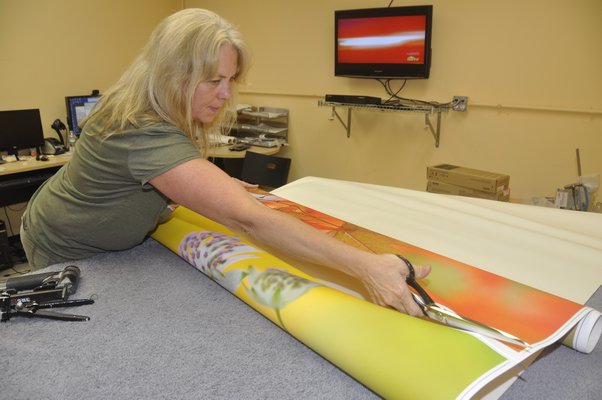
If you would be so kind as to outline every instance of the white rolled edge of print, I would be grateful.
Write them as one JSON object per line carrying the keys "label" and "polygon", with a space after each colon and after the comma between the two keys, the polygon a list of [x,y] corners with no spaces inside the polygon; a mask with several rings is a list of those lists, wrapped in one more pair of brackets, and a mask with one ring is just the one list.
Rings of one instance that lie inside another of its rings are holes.
{"label": "white rolled edge of print", "polygon": [[596,346],[602,334],[602,314],[598,311],[594,309],[590,309],[586,316],[582,318],[563,340],[563,344],[564,344],[580,352],[588,354],[592,352]]}

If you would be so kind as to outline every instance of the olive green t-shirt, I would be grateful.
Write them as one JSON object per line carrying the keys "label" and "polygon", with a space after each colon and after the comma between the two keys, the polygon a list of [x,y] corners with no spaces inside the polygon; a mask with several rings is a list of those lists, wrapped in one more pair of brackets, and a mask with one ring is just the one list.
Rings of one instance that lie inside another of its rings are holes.
{"label": "olive green t-shirt", "polygon": [[187,161],[202,157],[193,143],[182,131],[168,124],[157,124],[138,129],[133,129],[104,138],[85,134],[81,135],[72,159],[41,187],[29,202],[25,217],[28,228],[28,235],[34,242],[38,251],[42,251],[52,263],[88,257],[97,253],[127,249],[141,243],[168,211],[169,200],[151,185],[149,181],[176,166]]}

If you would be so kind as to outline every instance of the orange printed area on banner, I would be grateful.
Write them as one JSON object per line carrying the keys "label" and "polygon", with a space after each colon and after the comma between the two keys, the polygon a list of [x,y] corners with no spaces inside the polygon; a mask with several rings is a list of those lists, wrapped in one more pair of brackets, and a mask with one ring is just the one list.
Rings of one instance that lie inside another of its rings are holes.
{"label": "orange printed area on banner", "polygon": [[555,332],[583,306],[565,299],[536,289],[418,247],[388,237],[268,193],[253,189],[251,190],[264,205],[285,212],[318,229],[342,241],[358,248],[376,253],[391,253],[402,254],[415,264],[429,264],[433,267],[431,274],[420,282],[434,300],[469,318],[512,334],[532,344],[545,339]]}

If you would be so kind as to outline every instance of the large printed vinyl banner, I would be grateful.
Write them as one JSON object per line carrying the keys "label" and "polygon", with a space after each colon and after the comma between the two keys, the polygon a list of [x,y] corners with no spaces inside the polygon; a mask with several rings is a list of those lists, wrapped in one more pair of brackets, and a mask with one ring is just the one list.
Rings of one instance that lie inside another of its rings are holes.
{"label": "large printed vinyl banner", "polygon": [[507,332],[530,344],[528,348],[518,347],[439,324],[423,318],[415,318],[366,301],[362,286],[350,278],[318,270],[315,266],[295,265],[236,235],[223,226],[179,206],[169,221],[159,226],[152,236],[296,338],[381,396],[391,399],[426,398],[430,399],[469,398],[495,392],[501,384],[531,361],[545,347],[560,340],[582,352],[591,352],[600,337],[600,313],[582,305],[363,228],[265,192],[254,191],[253,195],[266,206],[285,212],[351,245],[373,252],[402,254],[415,264],[430,264],[433,272],[420,283],[436,301],[467,317]]}

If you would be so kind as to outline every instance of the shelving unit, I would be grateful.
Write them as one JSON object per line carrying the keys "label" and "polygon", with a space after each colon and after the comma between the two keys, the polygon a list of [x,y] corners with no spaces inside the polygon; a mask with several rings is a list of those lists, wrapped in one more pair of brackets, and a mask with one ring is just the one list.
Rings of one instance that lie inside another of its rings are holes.
{"label": "shelving unit", "polygon": [[[404,105],[382,104],[378,105],[374,104],[361,104],[347,103],[329,102],[322,100],[318,100],[318,106],[325,107],[332,107],[332,113],[344,127],[347,133],[347,137],[350,137],[351,131],[351,117],[353,109],[386,112],[406,112],[423,113],[425,117],[425,123],[428,127],[435,140],[435,146],[439,148],[441,121],[441,112],[449,107],[439,107],[432,105]],[[338,113],[337,108],[342,108],[347,110],[346,121]],[[436,115],[436,126],[432,125],[430,115]]]}
{"label": "shelving unit", "polygon": [[249,107],[238,112],[237,123],[232,132],[233,135],[239,137],[239,141],[245,143],[265,147],[280,146],[288,143],[288,126],[289,110],[284,108],[266,107]]}

